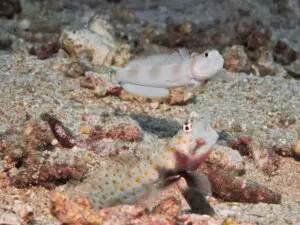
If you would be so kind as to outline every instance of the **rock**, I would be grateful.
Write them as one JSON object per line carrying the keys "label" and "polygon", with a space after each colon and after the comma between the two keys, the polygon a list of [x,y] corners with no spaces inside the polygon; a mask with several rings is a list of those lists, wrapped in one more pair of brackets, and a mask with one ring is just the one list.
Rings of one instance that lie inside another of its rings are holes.
{"label": "rock", "polygon": [[97,127],[92,131],[91,130],[90,135],[87,141],[88,142],[90,143],[94,141],[99,140],[106,138],[111,139],[120,139],[118,140],[133,142],[138,140],[141,136],[141,129],[138,127],[134,125],[123,125],[125,126],[121,126],[115,127],[109,130],[105,130],[105,128]]}
{"label": "rock", "polygon": [[293,155],[293,148],[291,147],[286,146],[276,147],[275,145],[275,152],[281,156],[286,157],[292,157]]}
{"label": "rock", "polygon": [[88,69],[84,64],[77,61],[73,61],[75,62],[71,62],[71,63],[66,65],[65,71],[65,75],[68,77],[76,78],[80,76],[83,76]]}
{"label": "rock", "polygon": [[18,216],[13,214],[14,213],[9,213],[5,212],[7,213],[2,213],[0,216],[0,224],[11,225],[19,225],[23,222],[22,221]]}
{"label": "rock", "polygon": [[254,25],[249,25],[242,23],[238,23],[235,28],[236,32],[236,38],[235,43],[245,46],[248,57],[251,61],[256,62],[259,58],[263,50],[271,48],[271,34],[269,30],[267,28]]}
{"label": "rock", "polygon": [[109,33],[104,34],[102,30],[102,36],[87,29],[80,29],[82,30],[72,31],[64,30],[60,38],[60,41],[65,50],[72,56],[84,56],[92,59],[93,65],[103,65],[107,66],[114,65],[121,66],[125,64],[129,60],[131,56],[130,51],[130,46],[126,44],[121,44],[116,41]]}
{"label": "rock", "polygon": [[181,203],[177,198],[173,197],[169,197],[169,198],[162,200],[157,206],[156,205],[152,211],[152,214],[160,214],[165,216],[172,220],[179,217],[181,214]]}
{"label": "rock", "polygon": [[300,160],[300,134],[298,131],[298,133],[292,144],[293,156],[294,154],[295,159]]}
{"label": "rock", "polygon": [[257,223],[251,222],[245,222],[239,221],[236,219],[232,217],[220,218],[214,218],[207,215],[190,214],[186,214],[185,217],[185,223],[183,224],[202,225],[257,225]]}
{"label": "rock", "polygon": [[300,79],[300,56],[299,58],[290,64],[291,65],[285,66],[285,68],[289,73],[289,74],[295,78]]}
{"label": "rock", "polygon": [[254,141],[251,141],[248,146],[249,148],[250,155],[254,161],[255,166],[261,170],[266,174],[270,176],[275,174],[276,171],[279,167],[280,163],[280,159],[278,155],[271,149],[266,148],[262,145]]}
{"label": "rock", "polygon": [[276,0],[277,8],[278,13],[279,13],[290,19],[292,19],[296,18],[300,16],[300,2],[296,0],[278,0],[277,2]]}
{"label": "rock", "polygon": [[[135,220],[139,220],[143,217],[149,215],[149,212],[145,207],[136,205],[119,205],[105,209],[100,210],[99,214],[104,216],[104,224],[132,224],[127,221]],[[144,223],[139,223],[142,224]]]}
{"label": "rock", "polygon": [[263,202],[267,203],[278,204],[281,202],[281,194],[273,191],[266,187],[255,182],[247,180],[236,178],[230,175],[226,172],[221,169],[212,167],[206,164],[203,164],[200,169],[207,176],[210,181],[212,185],[213,195],[226,201],[253,203]]}
{"label": "rock", "polygon": [[1,194],[0,197],[0,206],[1,204],[0,213],[0,224],[9,224],[13,225],[20,224],[29,224],[33,221],[34,212],[32,208],[29,204],[24,202],[20,200],[18,195],[7,195]]}
{"label": "rock", "polygon": [[252,140],[251,138],[246,136],[242,136],[237,139],[232,139],[228,141],[228,146],[234,149],[239,151],[239,152],[242,156],[246,156],[250,155],[249,149],[248,146]]}
{"label": "rock", "polygon": [[52,56],[57,53],[60,47],[60,44],[57,42],[50,42],[37,48],[33,47],[29,50],[29,54],[34,55],[35,55],[39,58],[37,59],[46,59]]}
{"label": "rock", "polygon": [[273,54],[275,62],[277,62],[283,65],[287,65],[291,63],[297,59],[297,52],[289,46],[288,45],[287,43],[279,39],[275,46],[273,52]]}
{"label": "rock", "polygon": [[20,29],[24,31],[29,30],[32,25],[31,21],[27,19],[22,19],[19,24],[18,27]]}
{"label": "rock", "polygon": [[268,175],[273,175],[276,170],[278,169],[280,162],[280,160],[278,156],[273,149],[270,149],[266,148],[261,144],[257,142],[246,136],[243,136],[239,138],[234,140],[231,140],[227,143],[230,147],[239,151],[241,155],[246,156],[252,158],[256,167],[260,169],[265,173]]}
{"label": "rock", "polygon": [[112,95],[119,96],[121,93],[123,89],[121,86],[117,85],[113,85],[109,87],[108,86],[106,93],[108,95]]}
{"label": "rock", "polygon": [[194,46],[199,46],[200,42],[200,40],[196,31],[195,26],[192,22],[186,22],[182,24],[172,24],[168,25],[166,32],[161,34],[156,35],[150,38],[153,43],[173,48],[176,47],[184,47],[191,48]]}
{"label": "rock", "polygon": [[1,35],[0,33],[0,50],[5,50],[10,48],[12,44],[12,41],[9,37],[9,36],[2,33]]}
{"label": "rock", "polygon": [[100,36],[102,36],[106,38],[106,39],[110,39],[113,40],[114,38],[114,29],[111,24],[106,21],[108,20],[106,20],[100,16],[93,19],[89,26],[91,31],[92,31]]}
{"label": "rock", "polygon": [[128,224],[125,220],[123,223],[111,223],[114,224],[122,224],[127,225],[125,224],[140,225],[140,224],[147,225],[177,225],[178,223],[171,221],[166,217],[163,215],[148,215],[141,217],[137,219],[133,219],[130,221],[128,221]]}
{"label": "rock", "polygon": [[20,0],[1,0],[0,3],[0,17],[4,17],[12,19],[11,18],[15,15],[13,14],[17,14],[21,13],[22,10]]}
{"label": "rock", "polygon": [[211,152],[211,153],[206,160],[206,162],[212,164],[217,167],[227,171],[229,172],[233,172],[237,174],[241,174],[245,173],[245,163],[243,158],[238,151],[228,147],[224,146],[217,145],[216,147],[215,145],[215,150]]}
{"label": "rock", "polygon": [[107,81],[95,75],[96,74],[90,71],[88,71],[84,73],[85,77],[81,79],[80,80],[80,86],[86,88],[90,89],[95,90],[94,94],[98,97],[102,97],[106,95],[107,90],[109,83],[108,85]]}
{"label": "rock", "polygon": [[[24,131],[20,131],[13,135],[10,135],[6,138],[9,144],[5,152],[5,166],[8,171],[8,179],[11,185],[19,188],[23,188],[35,185],[36,186],[42,186],[51,189],[57,185],[65,183],[70,179],[79,180],[83,177],[86,171],[87,160],[85,157],[81,157],[83,153],[80,149],[76,148],[69,149],[69,151],[64,151],[52,145],[52,143],[54,136],[48,126],[44,124],[38,124],[30,120],[25,126]],[[61,126],[55,126],[60,135],[65,135],[61,129]]]}
{"label": "rock", "polygon": [[228,71],[233,72],[239,72],[243,71],[249,62],[248,57],[245,51],[243,46],[239,45],[234,45],[231,47],[226,47],[222,55],[223,55],[224,59],[224,66]]}
{"label": "rock", "polygon": [[51,214],[58,219],[61,223],[68,224],[86,224],[84,225],[92,224],[99,225],[103,224],[103,217],[95,212],[90,205],[87,199],[79,197],[78,197],[73,200],[72,200],[66,195],[62,193],[57,193],[52,196],[51,203]]}

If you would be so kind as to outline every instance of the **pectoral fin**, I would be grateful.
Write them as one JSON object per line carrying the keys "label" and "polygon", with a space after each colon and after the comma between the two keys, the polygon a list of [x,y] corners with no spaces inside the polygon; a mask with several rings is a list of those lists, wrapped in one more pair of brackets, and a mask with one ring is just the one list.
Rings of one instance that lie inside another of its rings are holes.
{"label": "pectoral fin", "polygon": [[131,94],[135,95],[142,96],[149,98],[161,98],[168,97],[169,95],[169,89],[163,88],[152,87],[146,86],[137,85],[133,84],[125,83],[126,84],[121,84],[124,89]]}

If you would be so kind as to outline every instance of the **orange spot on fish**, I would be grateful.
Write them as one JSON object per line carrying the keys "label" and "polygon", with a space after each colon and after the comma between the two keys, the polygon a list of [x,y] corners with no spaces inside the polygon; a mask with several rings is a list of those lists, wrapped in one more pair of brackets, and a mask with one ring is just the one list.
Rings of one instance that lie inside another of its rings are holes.
{"label": "orange spot on fish", "polygon": [[203,139],[199,138],[196,139],[196,144],[201,147],[202,146],[206,144],[206,143]]}
{"label": "orange spot on fish", "polygon": [[146,175],[150,174],[149,173],[146,169],[145,174]]}
{"label": "orange spot on fish", "polygon": [[120,190],[123,191],[126,189],[122,186],[121,188],[120,186]]}
{"label": "orange spot on fish", "polygon": [[139,183],[141,180],[140,178],[136,178],[136,180],[135,181]]}

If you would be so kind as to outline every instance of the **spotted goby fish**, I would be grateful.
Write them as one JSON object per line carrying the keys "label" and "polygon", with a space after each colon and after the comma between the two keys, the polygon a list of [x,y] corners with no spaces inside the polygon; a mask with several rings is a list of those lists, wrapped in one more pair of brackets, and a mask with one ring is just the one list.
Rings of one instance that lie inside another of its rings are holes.
{"label": "spotted goby fish", "polygon": [[117,69],[116,80],[126,91],[134,95],[142,96],[152,98],[160,98],[169,96],[169,89],[177,87],[188,87],[189,92],[191,92],[201,85],[206,80],[212,77],[223,68],[224,60],[221,54],[216,50],[207,50],[201,54],[193,53],[190,55],[186,49],[179,49],[179,51],[172,54],[160,54],[149,56],[143,59],[139,59],[131,61],[123,68]]}
{"label": "spotted goby fish", "polygon": [[108,207],[119,204],[130,204],[135,202],[139,199],[150,193],[159,189],[162,184],[168,183],[166,179],[184,171],[192,171],[197,169],[211,151],[213,146],[218,138],[218,134],[208,125],[197,119],[183,124],[183,129],[164,146],[162,146],[158,149],[146,149],[144,157],[134,165],[128,157],[122,161],[130,165],[126,167],[115,168],[103,173],[100,168],[90,174],[83,184],[77,186],[72,192],[78,194],[86,196],[94,207],[96,209]]}

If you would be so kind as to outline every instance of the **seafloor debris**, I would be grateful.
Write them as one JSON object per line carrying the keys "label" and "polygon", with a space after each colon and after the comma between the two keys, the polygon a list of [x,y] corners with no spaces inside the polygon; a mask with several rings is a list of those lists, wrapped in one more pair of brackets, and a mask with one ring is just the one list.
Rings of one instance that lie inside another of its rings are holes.
{"label": "seafloor debris", "polygon": [[38,47],[33,47],[29,50],[29,54],[34,55],[35,55],[39,58],[37,59],[46,59],[52,56],[57,53],[60,47],[60,44],[57,42],[49,42],[49,43],[42,45]]}
{"label": "seafloor debris", "polygon": [[278,40],[274,48],[273,53],[274,58],[275,62],[277,62],[283,65],[287,65],[291,63],[297,59],[297,52],[293,49],[285,42],[281,40]]}
{"label": "seafloor debris", "polygon": [[63,151],[56,148],[52,144],[54,137],[48,126],[30,121],[26,126],[23,131],[16,131],[13,133],[7,135],[7,146],[5,149],[5,169],[8,173],[9,179],[12,185],[20,188],[37,185],[52,188],[57,184],[62,184],[71,179],[80,180],[86,172],[86,159],[80,157],[80,151],[77,155],[75,148],[73,152]]}
{"label": "seafloor debris", "polygon": [[279,156],[277,155],[275,150],[267,148],[257,142],[246,136],[243,136],[237,139],[229,140],[228,145],[234,149],[238,150],[242,156],[248,156],[253,160],[256,167],[260,169],[265,173],[268,175],[273,175],[276,171],[278,168],[280,163]]}
{"label": "seafloor debris", "polygon": [[76,140],[75,138],[69,130],[65,127],[64,126],[61,121],[60,121],[55,117],[47,113],[45,113],[41,115],[41,118],[48,123],[51,129],[53,134],[58,141],[61,145],[63,147],[67,148],[71,148],[75,146],[76,144]]}
{"label": "seafloor debris", "polygon": [[244,46],[238,45],[234,45],[231,47],[227,47],[223,52],[224,62],[224,66],[228,71],[235,72],[243,72],[248,65],[249,68],[249,60],[247,54],[245,53]]}
{"label": "seafloor debris", "polygon": [[1,0],[0,3],[0,17],[4,17],[11,18],[15,15],[13,14],[17,14],[21,13],[22,9],[21,5],[20,0]]}

